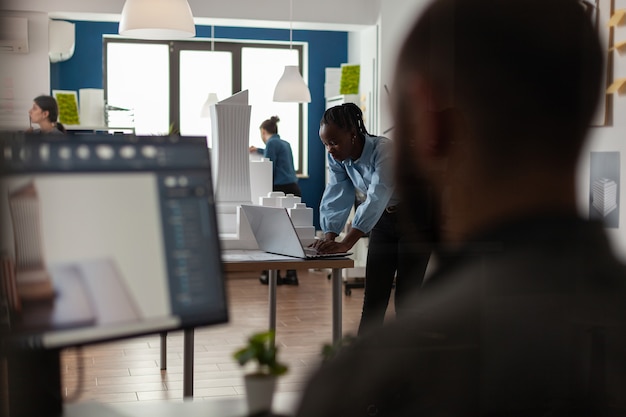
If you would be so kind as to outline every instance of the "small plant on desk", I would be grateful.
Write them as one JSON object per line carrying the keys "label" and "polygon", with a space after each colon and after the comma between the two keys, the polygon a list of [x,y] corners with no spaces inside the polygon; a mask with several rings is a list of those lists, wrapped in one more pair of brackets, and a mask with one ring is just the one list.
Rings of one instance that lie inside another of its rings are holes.
{"label": "small plant on desk", "polygon": [[270,330],[265,332],[255,333],[249,337],[247,345],[241,348],[234,353],[234,357],[241,366],[245,366],[249,361],[256,362],[257,367],[256,370],[252,375],[279,376],[285,374],[288,369],[287,365],[279,362],[277,358],[278,349],[275,345],[275,332]]}
{"label": "small plant on desk", "polygon": [[284,374],[288,371],[288,367],[277,360],[278,349],[275,345],[275,332],[270,330],[265,332],[255,333],[249,337],[247,345],[234,352],[233,356],[242,367],[251,362],[256,363],[256,368],[254,372],[249,373],[244,376],[244,380],[246,388],[246,397],[248,405],[248,411],[250,415],[262,412],[271,411],[271,408],[277,377]]}

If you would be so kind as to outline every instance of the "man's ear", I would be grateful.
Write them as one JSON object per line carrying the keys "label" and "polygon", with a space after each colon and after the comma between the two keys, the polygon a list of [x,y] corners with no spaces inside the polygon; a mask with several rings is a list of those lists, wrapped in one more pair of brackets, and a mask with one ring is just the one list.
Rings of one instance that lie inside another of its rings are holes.
{"label": "man's ear", "polygon": [[418,120],[415,124],[417,137],[420,138],[421,153],[430,158],[439,158],[445,156],[448,149],[450,139],[446,133],[448,130],[445,125],[446,121],[446,117],[439,104],[436,93],[429,83],[422,78],[416,78],[411,88],[411,95],[414,102],[419,110]]}

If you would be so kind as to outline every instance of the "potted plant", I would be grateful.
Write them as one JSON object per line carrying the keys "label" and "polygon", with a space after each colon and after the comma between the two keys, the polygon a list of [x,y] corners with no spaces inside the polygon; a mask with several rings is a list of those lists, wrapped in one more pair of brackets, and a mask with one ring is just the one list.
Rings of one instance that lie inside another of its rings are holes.
{"label": "potted plant", "polygon": [[271,411],[273,396],[277,377],[286,373],[289,368],[284,364],[279,362],[277,358],[278,349],[275,345],[274,331],[273,330],[253,334],[249,337],[247,345],[234,352],[233,356],[242,367],[251,362],[256,364],[255,370],[245,375],[244,378],[248,408],[248,413],[251,415],[263,412]]}

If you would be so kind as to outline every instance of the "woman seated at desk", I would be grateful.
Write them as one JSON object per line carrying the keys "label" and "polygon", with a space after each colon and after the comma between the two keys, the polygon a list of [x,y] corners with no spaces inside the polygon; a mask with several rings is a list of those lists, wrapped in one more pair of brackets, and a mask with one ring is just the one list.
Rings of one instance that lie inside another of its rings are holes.
{"label": "woman seated at desk", "polygon": [[[26,131],[26,133],[61,135],[65,134],[66,130],[62,124],[58,120],[59,111],[57,101],[53,96],[42,95],[34,98],[32,108],[28,111],[30,126]],[[40,126],[38,129],[34,129],[32,125],[34,123]]]}

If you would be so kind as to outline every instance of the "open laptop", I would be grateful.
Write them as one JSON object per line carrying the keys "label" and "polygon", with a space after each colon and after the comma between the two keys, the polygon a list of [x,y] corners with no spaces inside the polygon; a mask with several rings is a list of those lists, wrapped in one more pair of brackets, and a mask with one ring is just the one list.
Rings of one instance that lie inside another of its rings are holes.
{"label": "open laptop", "polygon": [[283,255],[306,259],[310,259],[336,257],[345,257],[352,254],[348,252],[338,253],[318,253],[316,249],[303,246],[299,238],[286,208],[272,207],[253,205],[242,205],[241,208],[248,220],[258,245],[260,249],[266,252]]}

